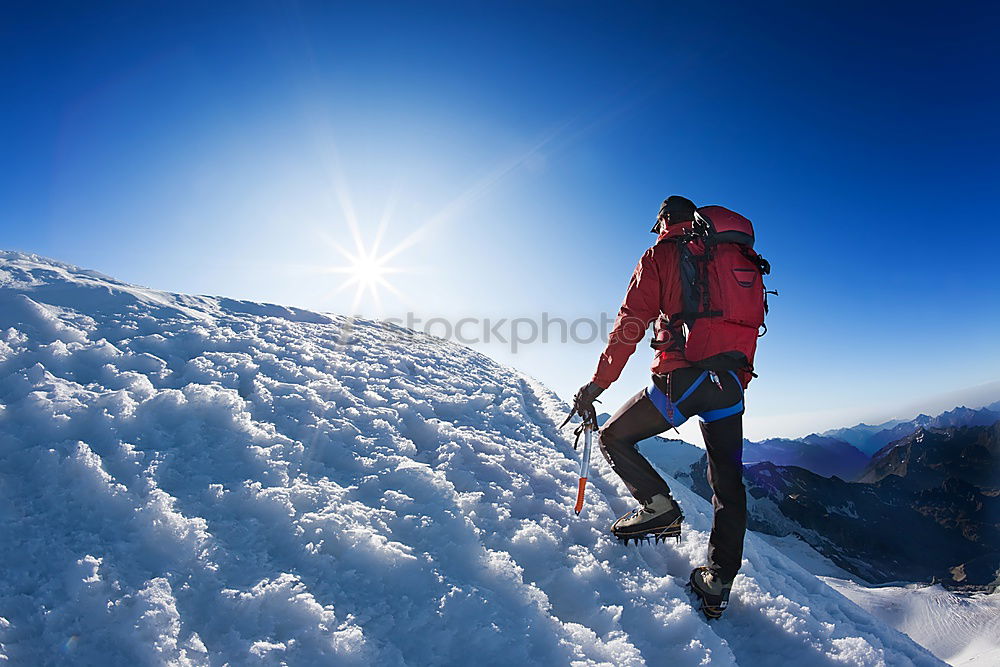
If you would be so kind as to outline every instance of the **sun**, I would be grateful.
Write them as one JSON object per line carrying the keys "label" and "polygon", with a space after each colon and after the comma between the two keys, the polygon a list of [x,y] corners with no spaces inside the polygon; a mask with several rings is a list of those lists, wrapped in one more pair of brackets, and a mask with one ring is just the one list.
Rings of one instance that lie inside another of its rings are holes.
{"label": "sun", "polygon": [[369,249],[360,238],[355,238],[357,249],[352,253],[337,245],[333,247],[347,260],[348,264],[330,268],[329,272],[345,274],[346,278],[337,292],[355,286],[355,294],[351,310],[356,311],[366,295],[370,295],[377,308],[381,308],[380,287],[399,296],[399,292],[386,276],[402,272],[398,267],[389,266],[388,261],[392,258],[390,253],[378,255],[378,240]]}
{"label": "sun", "polygon": [[369,297],[376,310],[382,310],[380,291],[385,289],[404,301],[410,301],[389,281],[388,276],[400,273],[414,273],[413,269],[402,269],[389,265],[391,259],[418,244],[434,230],[454,219],[483,195],[493,189],[508,175],[524,165],[536,164],[545,156],[540,152],[563,134],[570,125],[569,121],[557,127],[523,153],[502,161],[433,214],[414,224],[408,224],[404,234],[391,249],[383,252],[379,247],[393,216],[399,194],[398,184],[389,191],[384,203],[385,209],[377,225],[374,239],[369,245],[362,236],[362,222],[367,223],[364,228],[368,230],[373,219],[362,220],[356,214],[343,168],[333,147],[331,128],[324,122],[316,120],[316,133],[321,143],[329,147],[324,156],[334,202],[339,205],[343,220],[356,248],[353,252],[344,249],[331,236],[330,229],[322,225],[316,230],[317,237],[347,261],[347,265],[310,267],[318,272],[343,274],[347,277],[338,288],[323,297],[354,287],[355,293],[351,310],[356,314],[360,305]]}

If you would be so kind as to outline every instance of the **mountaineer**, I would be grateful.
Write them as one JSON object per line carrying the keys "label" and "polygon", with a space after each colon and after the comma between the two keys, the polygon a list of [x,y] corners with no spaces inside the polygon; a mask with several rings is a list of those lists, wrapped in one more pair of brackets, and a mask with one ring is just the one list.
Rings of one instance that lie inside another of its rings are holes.
{"label": "mountaineer", "polygon": [[613,328],[592,380],[576,392],[573,411],[596,423],[595,399],[616,380],[650,324],[655,322],[652,346],[656,350],[651,384],[627,401],[600,429],[601,451],[640,505],[613,523],[610,531],[623,542],[679,537],[684,517],[666,482],[637,450],[636,444],[699,415],[708,459],[708,479],[713,491],[714,519],[708,548],[708,564],[691,572],[690,583],[708,617],[718,618],[727,605],[733,581],[741,565],[746,521],[746,499],[742,476],[742,421],[745,391],[752,377],[759,328],[763,325],[767,305],[763,277],[771,268],[754,250],[753,227],[748,219],[719,205],[697,208],[688,198],[672,195],[663,202],[652,231],[658,235],[655,243],[644,253],[634,271]]}

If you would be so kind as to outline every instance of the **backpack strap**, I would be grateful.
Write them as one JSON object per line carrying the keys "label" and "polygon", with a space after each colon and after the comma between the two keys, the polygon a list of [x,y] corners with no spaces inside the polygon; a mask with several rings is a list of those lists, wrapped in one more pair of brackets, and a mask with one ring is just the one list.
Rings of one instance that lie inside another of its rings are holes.
{"label": "backpack strap", "polygon": [[[666,239],[677,243],[678,251],[682,301],[682,310],[669,316],[672,321],[682,321],[690,328],[698,318],[717,317],[723,315],[722,311],[711,309],[707,275],[708,265],[713,257],[713,244],[703,235],[691,234],[673,239]],[[689,243],[695,240],[705,240],[705,252],[697,255],[691,252]]]}

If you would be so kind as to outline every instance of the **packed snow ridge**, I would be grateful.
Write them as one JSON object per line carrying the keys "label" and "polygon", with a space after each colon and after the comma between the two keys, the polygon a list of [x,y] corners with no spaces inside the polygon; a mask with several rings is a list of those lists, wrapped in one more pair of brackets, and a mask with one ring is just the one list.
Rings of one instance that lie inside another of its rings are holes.
{"label": "packed snow ridge", "polygon": [[709,625],[691,605],[683,583],[705,554],[712,507],[680,484],[674,485],[689,522],[681,545],[621,546],[606,528],[634,503],[604,461],[595,461],[586,509],[578,518],[572,511],[576,482],[575,451],[557,425],[567,406],[537,382],[466,348],[390,325],[250,302],[169,294],[139,287],[41,257],[0,251],[0,657],[14,664],[289,664],[405,664],[938,665],[940,661],[751,534],[732,606],[722,620]]}
{"label": "packed snow ridge", "polygon": [[896,586],[866,587],[848,579],[832,577],[820,577],[828,584],[888,624],[901,630],[950,664],[964,667],[995,666],[1000,664],[1000,594],[986,594],[956,595],[939,585],[919,587],[911,585],[906,587]]}

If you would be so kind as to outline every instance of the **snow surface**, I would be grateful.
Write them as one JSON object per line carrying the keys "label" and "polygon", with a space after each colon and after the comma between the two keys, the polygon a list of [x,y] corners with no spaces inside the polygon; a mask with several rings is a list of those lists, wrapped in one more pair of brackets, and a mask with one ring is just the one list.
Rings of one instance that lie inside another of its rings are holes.
{"label": "snow surface", "polygon": [[871,584],[855,574],[841,568],[825,556],[817,551],[808,543],[799,537],[793,534],[778,536],[761,533],[757,533],[757,537],[766,541],[783,554],[811,573],[823,577],[831,577],[855,583],[861,586],[871,586]]}
{"label": "snow surface", "polygon": [[642,455],[660,470],[671,477],[684,476],[689,476],[691,466],[700,460],[705,454],[705,449],[681,440],[656,437],[637,442],[637,448]]}
{"label": "snow surface", "polygon": [[778,536],[758,534],[757,538],[762,539],[876,617],[905,634],[950,664],[971,667],[985,667],[1000,664],[1000,592],[992,594],[957,594],[937,585],[930,587],[916,584],[874,587],[859,577],[839,567],[796,535]]}
{"label": "snow surface", "polygon": [[828,584],[884,622],[902,631],[951,665],[967,667],[988,667],[1000,664],[1000,592],[990,594],[956,595],[939,585],[919,587],[913,586],[890,586],[871,588],[860,585],[853,581],[830,577],[823,577]]}
{"label": "snow surface", "polygon": [[229,299],[175,295],[137,287],[37,256],[0,251],[0,611],[0,658],[14,664],[122,664],[235,665],[406,664],[937,665],[933,655],[829,587],[754,534],[748,535],[744,567],[725,618],[709,625],[692,606],[683,585],[691,568],[703,562],[712,511],[710,504],[676,483],[689,525],[681,544],[623,547],[607,533],[607,526],[634,504],[619,480],[596,455],[585,511],[575,517],[576,452],[556,426],[567,406],[540,384],[469,349],[389,325]]}

